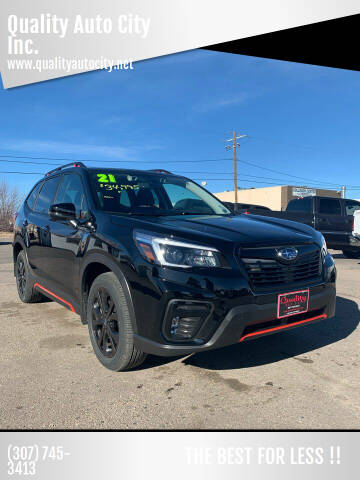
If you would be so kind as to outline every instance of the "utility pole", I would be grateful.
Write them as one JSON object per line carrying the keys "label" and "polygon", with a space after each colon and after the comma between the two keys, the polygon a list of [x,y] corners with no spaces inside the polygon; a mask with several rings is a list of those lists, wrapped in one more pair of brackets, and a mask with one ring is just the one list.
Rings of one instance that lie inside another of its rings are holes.
{"label": "utility pole", "polygon": [[237,211],[238,197],[237,177],[237,148],[236,133],[237,132],[233,131],[233,144],[234,164],[234,182],[235,202],[235,211]]}
{"label": "utility pole", "polygon": [[345,198],[346,196],[346,186],[342,186],[341,191],[341,198]]}
{"label": "utility pole", "polygon": [[234,210],[237,211],[238,200],[238,196],[237,175],[237,147],[240,147],[240,144],[236,142],[238,139],[243,138],[247,136],[246,134],[241,135],[237,135],[235,130],[234,132],[233,130],[233,137],[225,141],[232,143],[232,145],[228,145],[225,147],[227,151],[228,150],[233,149],[234,163],[234,181],[235,205]]}

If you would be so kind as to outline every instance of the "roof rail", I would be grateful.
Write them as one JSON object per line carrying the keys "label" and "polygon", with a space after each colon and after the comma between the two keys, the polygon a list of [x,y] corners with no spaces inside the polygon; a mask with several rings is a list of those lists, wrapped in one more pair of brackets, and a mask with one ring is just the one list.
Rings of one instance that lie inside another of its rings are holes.
{"label": "roof rail", "polygon": [[147,171],[157,173],[164,174],[168,174],[172,175],[172,173],[166,170],[162,169],[151,169]]}
{"label": "roof rail", "polygon": [[45,176],[48,176],[58,171],[60,171],[65,168],[72,167],[76,168],[74,167],[88,168],[81,162],[72,162],[56,168],[46,173]]}

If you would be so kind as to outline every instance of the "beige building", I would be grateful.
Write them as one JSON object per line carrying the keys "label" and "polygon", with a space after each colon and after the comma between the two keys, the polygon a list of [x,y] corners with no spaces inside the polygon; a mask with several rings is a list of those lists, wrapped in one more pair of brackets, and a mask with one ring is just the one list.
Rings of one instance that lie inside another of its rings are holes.
{"label": "beige building", "polygon": [[[341,197],[341,191],[305,187],[285,186],[275,186],[273,187],[242,189],[238,190],[238,203],[262,205],[270,208],[273,210],[285,210],[286,207],[290,200],[301,197],[319,195],[317,196]],[[235,202],[235,191],[226,191],[213,194],[222,201]]]}

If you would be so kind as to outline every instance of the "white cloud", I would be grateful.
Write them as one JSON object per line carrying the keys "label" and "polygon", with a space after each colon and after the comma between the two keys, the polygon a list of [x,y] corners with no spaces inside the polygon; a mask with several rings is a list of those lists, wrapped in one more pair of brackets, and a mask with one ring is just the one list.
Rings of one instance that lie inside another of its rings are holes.
{"label": "white cloud", "polygon": [[197,113],[207,113],[207,112],[233,106],[240,105],[245,103],[254,96],[244,92],[243,93],[237,94],[232,96],[219,98],[211,98],[206,101],[199,103],[194,106],[194,111]]}
{"label": "white cloud", "polygon": [[128,125],[134,123],[135,119],[131,117],[123,115],[124,116],[118,115],[112,115],[105,117],[99,121],[101,124],[107,126],[111,126],[116,125],[114,126],[122,125],[120,126]]}
{"label": "white cloud", "polygon": [[60,157],[65,155],[74,157],[74,159],[80,159],[82,156],[101,160],[104,157],[117,159],[132,160],[136,158],[139,154],[149,151],[163,149],[161,145],[151,144],[140,146],[118,146],[100,145],[84,143],[70,143],[61,141],[41,140],[6,140],[1,142],[2,148],[8,150],[15,152],[26,152],[27,155],[36,155]]}

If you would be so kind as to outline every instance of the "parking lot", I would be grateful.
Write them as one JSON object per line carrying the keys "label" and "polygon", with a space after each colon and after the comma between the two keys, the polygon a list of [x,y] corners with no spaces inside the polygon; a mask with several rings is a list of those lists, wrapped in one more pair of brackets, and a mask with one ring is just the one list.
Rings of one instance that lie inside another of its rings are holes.
{"label": "parking lot", "polygon": [[0,383],[0,429],[269,429],[360,429],[360,310],[360,260],[345,259],[339,252],[334,252],[338,275],[337,315],[333,319],[224,349],[173,359],[150,357],[140,370],[120,373],[111,372],[100,365],[92,351],[86,326],[80,323],[79,317],[54,302],[23,305],[18,298],[12,267],[10,239],[0,238],[0,318],[1,324],[0,347],[1,354]]}

